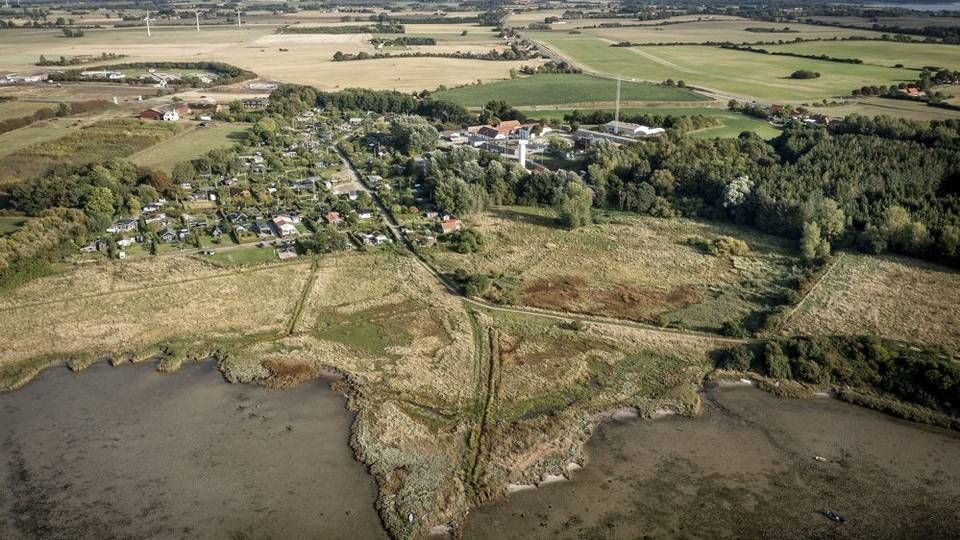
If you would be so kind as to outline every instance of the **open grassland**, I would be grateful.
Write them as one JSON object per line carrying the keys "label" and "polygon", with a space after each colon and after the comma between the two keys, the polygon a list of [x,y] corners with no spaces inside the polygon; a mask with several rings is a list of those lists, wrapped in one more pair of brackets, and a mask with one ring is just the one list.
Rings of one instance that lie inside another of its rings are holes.
{"label": "open grassland", "polygon": [[[794,23],[775,23],[751,20],[712,20],[710,21],[690,21],[681,23],[623,28],[585,28],[581,30],[583,34],[618,42],[626,41],[634,43],[694,43],[719,42],[750,43],[776,41],[780,40],[787,41],[798,38],[807,39],[829,39],[854,36],[861,37],[879,38],[882,34],[873,31]],[[745,30],[749,28],[781,29],[788,25],[793,32],[757,32]],[[563,32],[563,27],[554,27],[554,32]]]}
{"label": "open grassland", "polygon": [[0,102],[0,121],[28,116],[41,109],[54,109],[56,105],[49,103],[32,102],[22,101],[8,101],[4,102]]}
{"label": "open grassland", "polygon": [[925,66],[934,66],[955,70],[960,68],[960,49],[955,45],[928,43],[900,43],[889,41],[839,41],[837,42],[812,42],[764,46],[764,48],[773,52],[780,51],[811,55],[824,55],[840,58],[857,58],[868,64],[891,66],[898,64],[919,70]]}
{"label": "open grassland", "polygon": [[[743,97],[784,102],[849,95],[852,90],[867,85],[887,85],[916,80],[916,71],[881,66],[848,64],[782,56],[775,56],[703,46],[611,47],[609,42],[594,38],[581,36],[559,36],[550,33],[530,32],[528,36],[546,45],[586,69],[606,74],[651,81],[683,80],[689,85]],[[823,77],[807,80],[795,80],[788,77],[792,72],[803,69],[820,72]]]}
{"label": "open grassland", "polygon": [[905,28],[921,28],[927,26],[960,26],[960,17],[934,17],[906,14],[906,15],[894,17],[867,17],[845,16],[815,16],[809,18],[814,22],[818,21],[855,26],[871,27],[875,24],[879,24],[882,26],[897,26]]}
{"label": "open grassland", "polygon": [[509,482],[527,482],[566,472],[567,462],[583,463],[582,445],[604,411],[631,406],[647,417],[663,410],[693,415],[699,408],[698,387],[709,367],[708,353],[717,346],[713,339],[589,323],[576,326],[556,319],[488,310],[468,311],[459,298],[448,293],[414,258],[389,249],[365,253],[353,252],[282,264],[222,268],[191,257],[161,257],[145,261],[80,266],[61,274],[38,279],[0,298],[5,331],[0,334],[0,372],[4,386],[22,384],[39,370],[69,358],[76,370],[105,355],[116,361],[160,356],[159,369],[174,370],[185,360],[213,356],[230,382],[256,382],[284,388],[332,370],[346,376],[351,406],[356,412],[350,445],[376,478],[379,490],[377,506],[385,525],[395,537],[421,537],[432,525],[462,525],[470,506],[503,494]]}
{"label": "open grassland", "polygon": [[[781,241],[728,226],[685,221],[615,215],[601,223],[568,232],[556,225],[551,210],[511,206],[480,215],[466,222],[484,236],[486,243],[481,253],[461,255],[439,245],[427,253],[441,269],[451,272],[461,268],[472,274],[492,274],[504,302],[543,308],[652,322],[671,322],[695,329],[716,330],[726,320],[740,320],[766,307],[779,293],[794,261]],[[694,244],[721,236],[734,236],[748,243],[751,251],[744,256],[712,255]]]}
{"label": "open grassland", "polygon": [[803,301],[781,328],[784,333],[818,335],[830,334],[871,335],[936,347],[941,346],[954,352],[960,351],[960,274],[953,270],[902,257],[884,257],[844,254],[816,287]]}
{"label": "open grassland", "polygon": [[[701,115],[718,119],[722,122],[721,126],[707,128],[690,133],[690,137],[703,138],[733,138],[745,131],[753,132],[766,140],[775,137],[781,132],[766,121],[751,117],[721,108],[694,107],[666,107],[620,108],[621,116],[627,116],[637,114],[654,114],[680,116]],[[562,121],[564,116],[573,112],[571,109],[545,109],[540,108],[533,110],[522,110],[529,118],[547,120],[555,120]],[[614,109],[604,108],[599,108],[612,114]],[[592,108],[580,110],[598,110]]]}
{"label": "open grassland", "polygon": [[170,257],[130,263],[82,266],[62,274],[40,279],[6,294],[0,301],[5,330],[0,338],[0,366],[5,370],[36,359],[63,360],[73,357],[112,355],[136,357],[166,341],[218,340],[226,342],[264,332],[278,332],[284,324],[307,276],[307,264],[264,267],[242,272],[225,270],[188,258]]}
{"label": "open grassland", "polygon": [[[435,93],[437,97],[469,107],[480,107],[492,100],[503,100],[514,106],[556,105],[605,102],[612,103],[616,98],[616,84],[615,80],[580,74],[542,74],[483,85],[473,85]],[[708,98],[686,89],[646,83],[625,82],[621,84],[621,100],[636,102],[686,102],[709,101]]]}
{"label": "open grassland", "polygon": [[[730,16],[718,15],[701,16],[693,15],[681,15],[667,18],[640,21],[632,18],[590,18],[565,20],[560,23],[554,23],[554,30],[567,30],[603,24],[617,23],[624,25],[628,24],[645,25],[660,25],[666,22],[676,23],[681,22],[695,22],[700,20],[711,21],[743,20],[742,18]],[[543,9],[513,13],[507,17],[507,24],[518,28],[525,27],[531,23],[542,23],[546,17],[561,17],[566,9]]]}
{"label": "open grassland", "polygon": [[[23,128],[0,134],[0,159],[15,153],[24,148],[35,144],[63,137],[80,128],[75,121],[63,117],[35,123]],[[0,171],[5,167],[0,160]]]}
{"label": "open grassland", "polygon": [[26,223],[29,218],[21,216],[0,216],[0,236],[12,233],[18,230]]}
{"label": "open grassland", "polygon": [[[539,60],[509,62],[439,58],[413,58],[342,62],[332,62],[334,52],[354,53],[375,51],[368,41],[370,34],[274,34],[275,25],[251,26],[239,28],[225,26],[206,27],[199,33],[188,27],[159,27],[154,30],[152,38],[146,38],[144,28],[87,30],[83,39],[65,39],[58,30],[20,30],[0,33],[0,70],[33,71],[39,54],[55,57],[60,55],[97,54],[105,51],[129,55],[123,62],[216,60],[229,63],[252,71],[265,78],[286,82],[313,85],[326,90],[353,87],[406,90],[433,89],[440,85],[451,87],[481,80],[486,81],[508,78],[510,69],[518,69],[524,65],[539,65]],[[487,43],[488,37],[479,40]]]}
{"label": "open grassland", "polygon": [[477,316],[485,331],[486,349],[491,361],[485,404],[485,421],[476,438],[476,457],[469,471],[478,491],[487,497],[498,496],[506,484],[534,484],[551,475],[556,478],[567,473],[570,463],[583,464],[586,459],[581,448],[600,418],[613,411],[635,411],[647,418],[666,412],[694,414],[700,409],[700,399],[696,391],[709,367],[708,352],[716,346],[710,339],[682,336],[589,324],[574,328],[565,323],[528,315],[483,312]]}
{"label": "open grassland", "polygon": [[844,117],[850,114],[860,114],[866,116],[886,116],[923,121],[943,119],[960,119],[960,111],[931,107],[924,103],[906,100],[878,98],[857,98],[840,106],[822,107],[812,106],[811,110],[834,117]]}
{"label": "open grassland", "polygon": [[163,170],[170,172],[177,163],[193,159],[214,149],[229,147],[245,140],[248,126],[241,124],[218,124],[206,127],[196,127],[182,132],[156,145],[141,151],[131,156],[131,161],[138,165],[150,168]]}
{"label": "open grassland", "polygon": [[[26,178],[39,174],[54,165],[66,164],[77,165],[117,157],[126,157],[174,136],[181,127],[170,123],[133,120],[108,120],[75,130],[60,138],[51,139],[24,146],[4,157],[0,162],[0,182]],[[15,130],[12,135],[32,128],[28,127],[20,130]]]}

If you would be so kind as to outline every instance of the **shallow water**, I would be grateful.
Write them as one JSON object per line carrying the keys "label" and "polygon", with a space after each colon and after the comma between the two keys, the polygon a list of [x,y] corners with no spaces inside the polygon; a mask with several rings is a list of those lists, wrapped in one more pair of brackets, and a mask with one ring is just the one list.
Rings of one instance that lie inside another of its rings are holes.
{"label": "shallow water", "polygon": [[[960,434],[906,422],[831,399],[781,400],[753,388],[726,388],[710,392],[706,414],[696,419],[669,417],[651,421],[633,420],[604,424],[587,445],[589,461],[585,469],[573,473],[572,480],[514,494],[504,501],[471,511],[464,538],[742,538],[960,538]],[[820,513],[832,509],[848,520],[843,526],[832,523]],[[828,458],[827,462],[816,461],[813,456]]]}
{"label": "shallow water", "polygon": [[344,408],[344,398],[330,390],[327,382],[314,381],[286,391],[272,391],[250,385],[227,385],[211,363],[186,365],[177,374],[159,374],[149,366],[126,365],[115,368],[101,363],[77,374],[64,369],[50,369],[19,391],[0,395],[0,538],[293,538],[381,538],[386,537],[374,508],[375,482],[353,457],[348,442],[351,417]]}

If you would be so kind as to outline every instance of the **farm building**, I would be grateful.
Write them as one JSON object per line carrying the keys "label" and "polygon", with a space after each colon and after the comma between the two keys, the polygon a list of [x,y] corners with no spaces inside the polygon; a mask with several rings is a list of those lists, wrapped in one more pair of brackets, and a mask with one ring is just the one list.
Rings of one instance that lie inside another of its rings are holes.
{"label": "farm building", "polygon": [[619,121],[610,121],[605,126],[606,133],[631,137],[649,137],[662,135],[666,131],[662,128],[653,128],[637,124]]}
{"label": "farm building", "polygon": [[147,119],[169,121],[175,121],[179,120],[181,116],[189,113],[189,108],[185,105],[165,105],[147,109],[139,113],[138,117],[142,119]]}

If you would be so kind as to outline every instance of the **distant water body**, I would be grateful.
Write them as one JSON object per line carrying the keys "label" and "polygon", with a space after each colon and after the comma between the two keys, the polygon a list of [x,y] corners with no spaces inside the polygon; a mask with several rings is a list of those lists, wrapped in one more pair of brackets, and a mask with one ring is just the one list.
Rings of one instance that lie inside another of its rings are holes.
{"label": "distant water body", "polygon": [[354,459],[348,443],[351,417],[344,407],[345,400],[322,381],[309,382],[287,391],[272,391],[252,385],[227,384],[211,363],[186,365],[176,374],[161,374],[146,365],[115,367],[99,364],[75,374],[65,369],[50,369],[20,390],[0,395],[0,538],[99,538],[305,538],[346,539],[387,538],[374,507],[376,486],[362,465]]}
{"label": "distant water body", "polygon": [[951,3],[914,4],[908,3],[876,3],[868,4],[867,7],[901,8],[917,11],[960,11],[960,2],[955,2]]}

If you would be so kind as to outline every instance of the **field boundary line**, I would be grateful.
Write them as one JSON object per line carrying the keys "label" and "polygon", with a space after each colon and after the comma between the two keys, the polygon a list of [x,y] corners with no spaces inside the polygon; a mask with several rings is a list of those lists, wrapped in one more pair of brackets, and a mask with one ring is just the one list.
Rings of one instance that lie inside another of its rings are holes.
{"label": "field boundary line", "polygon": [[115,295],[156,289],[165,287],[225,278],[240,274],[254,273],[271,270],[285,266],[292,266],[298,264],[304,264],[303,260],[298,261],[261,265],[252,268],[238,269],[212,275],[165,282],[155,284],[98,293],[92,293],[39,302],[26,303],[0,308],[0,313],[7,312],[23,308],[71,302],[81,300],[111,296]]}
{"label": "field boundary line", "polygon": [[307,299],[312,291],[317,279],[319,272],[319,262],[316,256],[311,265],[310,273],[296,303],[290,320],[287,326],[286,335],[289,336],[293,334],[300,319]]}
{"label": "field boundary line", "polygon": [[821,285],[825,279],[834,269],[840,261],[845,256],[846,252],[840,252],[829,264],[819,277],[816,282],[798,302],[792,308],[785,317],[784,316],[773,331],[779,332],[785,327],[787,323],[806,302],[810,297]]}

